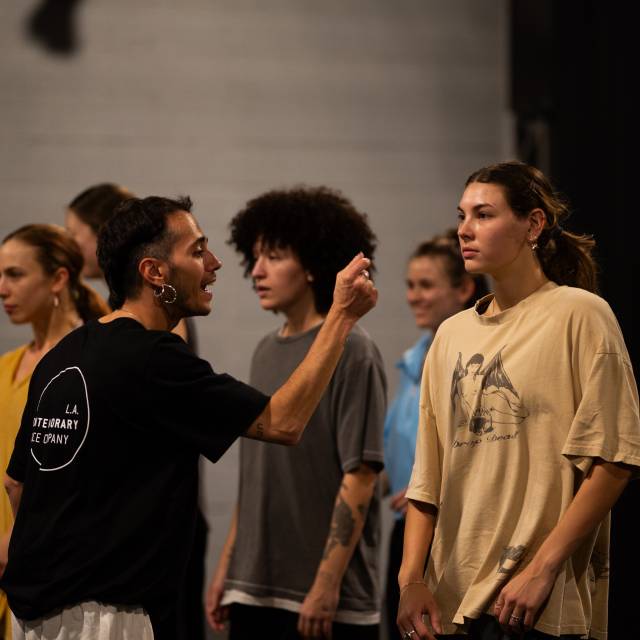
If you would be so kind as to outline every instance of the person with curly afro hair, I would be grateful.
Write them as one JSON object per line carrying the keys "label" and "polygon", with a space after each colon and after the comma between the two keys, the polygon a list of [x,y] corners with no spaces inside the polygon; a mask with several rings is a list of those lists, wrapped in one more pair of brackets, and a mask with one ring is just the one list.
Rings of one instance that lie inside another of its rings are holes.
{"label": "person with curly afro hair", "polygon": [[359,250],[372,259],[376,248],[376,237],[369,226],[366,214],[360,213],[340,192],[324,187],[309,188],[299,187],[288,190],[276,190],[270,191],[248,202],[245,208],[234,217],[230,225],[231,237],[229,242],[242,256],[246,276],[251,275],[256,263],[256,242],[266,249],[287,249],[293,252],[308,275],[318,314],[326,314],[331,304],[336,274]]}
{"label": "person with curly afro hair", "polygon": [[[229,640],[258,636],[267,628],[272,638],[317,637],[378,639],[380,613],[378,585],[379,503],[376,478],[383,465],[382,435],[386,402],[386,381],[380,352],[365,331],[357,327],[350,333],[336,371],[296,451],[291,456],[263,443],[241,444],[239,494],[232,524],[207,594],[206,610],[210,626],[219,631],[229,619]],[[372,259],[377,242],[365,215],[339,192],[325,187],[298,187],[287,190],[272,190],[252,200],[232,219],[230,243],[241,256],[246,276],[251,278],[262,309],[284,315],[284,323],[261,340],[253,354],[250,383],[267,394],[293,371],[308,350],[329,309],[337,272],[358,251]]]}

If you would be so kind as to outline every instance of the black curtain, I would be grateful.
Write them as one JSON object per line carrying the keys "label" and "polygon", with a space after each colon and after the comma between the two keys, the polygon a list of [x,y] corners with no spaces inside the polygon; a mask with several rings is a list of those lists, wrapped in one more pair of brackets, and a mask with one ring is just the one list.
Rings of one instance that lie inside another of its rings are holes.
{"label": "black curtain", "polygon": [[[640,183],[630,165],[631,99],[630,55],[633,43],[631,34],[631,3],[595,1],[511,0],[511,87],[512,105],[516,118],[518,151],[521,159],[540,167],[569,199],[575,212],[568,225],[570,229],[594,234],[597,244],[597,256],[601,269],[601,293],[612,307],[622,328],[636,374],[639,370],[638,318],[634,303],[640,269],[640,241],[636,241],[636,183]],[[611,552],[611,585],[609,618],[610,640],[625,639],[637,635],[636,581],[640,575],[639,553],[636,544],[639,537],[634,512],[640,506],[638,482],[632,482],[614,509]]]}

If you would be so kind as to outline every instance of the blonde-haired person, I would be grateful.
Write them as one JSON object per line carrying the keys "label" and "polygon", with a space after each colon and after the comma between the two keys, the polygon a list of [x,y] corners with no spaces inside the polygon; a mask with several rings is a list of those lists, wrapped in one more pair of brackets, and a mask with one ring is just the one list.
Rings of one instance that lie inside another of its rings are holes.
{"label": "blonde-haired person", "polygon": [[410,477],[414,457],[419,415],[420,382],[426,354],[441,323],[449,317],[471,306],[489,292],[483,275],[473,276],[466,272],[455,228],[419,243],[409,258],[406,273],[406,299],[414,318],[416,327],[423,332],[419,340],[410,348],[405,351],[396,365],[399,372],[399,380],[395,396],[386,415],[384,429],[385,473],[391,495],[390,507],[394,513],[394,525],[390,539],[387,569],[386,594],[387,629],[389,640],[399,637],[395,621],[399,599],[397,577],[401,562],[407,503],[405,494]]}
{"label": "blonde-haired person", "polygon": [[[596,294],[596,268],[591,255],[593,239],[568,232],[562,225],[569,211],[540,170],[516,161],[485,167],[469,176],[458,209],[458,235],[467,272],[491,275],[495,292],[442,324],[427,356],[422,382],[421,409],[415,463],[407,494],[409,501],[399,585],[401,592],[397,626],[407,639],[433,638],[433,630],[445,638],[502,639],[505,633],[524,638],[607,638],[609,511],[640,464],[640,425],[637,390],[623,336],[608,304]],[[430,556],[425,580],[424,565],[430,547]]]}
{"label": "blonde-haired person", "polygon": [[[64,229],[53,225],[31,224],[20,228],[7,236],[0,246],[0,297],[10,321],[15,324],[32,324],[33,341],[0,356],[0,461],[3,471],[7,467],[26,400],[31,374],[42,357],[65,335],[84,322],[101,316],[109,312],[108,306],[81,278],[83,259],[78,245]],[[5,492],[1,490],[0,505],[0,576],[6,566],[9,542],[13,521],[11,506]],[[5,639],[11,637],[9,612],[5,595],[0,591],[0,629]]]}

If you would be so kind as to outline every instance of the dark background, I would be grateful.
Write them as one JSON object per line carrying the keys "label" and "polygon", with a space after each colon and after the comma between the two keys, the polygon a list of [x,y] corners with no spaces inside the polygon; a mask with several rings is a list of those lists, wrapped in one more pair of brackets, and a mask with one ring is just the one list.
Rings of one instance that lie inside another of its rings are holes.
{"label": "dark background", "polygon": [[[637,378],[639,361],[638,318],[635,302],[636,280],[639,270],[633,207],[637,179],[627,161],[631,126],[629,61],[631,42],[627,36],[632,20],[630,9],[619,2],[561,2],[550,0],[511,0],[511,100],[516,119],[518,153],[521,159],[539,166],[571,201],[575,213],[568,225],[570,229],[593,234],[597,243],[597,256],[601,269],[601,294],[610,303],[621,325]],[[613,640],[640,637],[637,627],[637,582],[640,571],[636,512],[639,504],[640,490],[637,482],[631,482],[614,510],[612,527],[609,638]]]}

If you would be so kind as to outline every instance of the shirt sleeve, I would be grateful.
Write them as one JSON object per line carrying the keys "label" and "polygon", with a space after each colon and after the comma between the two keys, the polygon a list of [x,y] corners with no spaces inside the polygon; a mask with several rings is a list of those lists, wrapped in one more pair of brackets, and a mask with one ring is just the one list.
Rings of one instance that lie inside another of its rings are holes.
{"label": "shirt sleeve", "polygon": [[170,432],[180,441],[196,449],[213,462],[217,461],[236,439],[244,433],[264,409],[269,401],[269,397],[226,374],[216,374],[208,362],[197,357],[179,337],[168,334],[160,339],[150,354],[145,371],[145,387],[149,393],[148,406],[153,407],[153,419],[157,428]]}
{"label": "shirt sleeve", "polygon": [[381,358],[375,346],[368,338],[357,336],[360,342],[367,340],[369,344],[354,345],[348,341],[341,365],[336,373],[335,390],[332,409],[335,419],[338,454],[343,473],[348,473],[357,469],[362,462],[366,463],[378,472],[384,467],[383,438],[383,431],[386,406],[386,379]]}
{"label": "shirt sleeve", "polygon": [[637,387],[632,368],[620,329],[611,309],[602,300],[602,305],[576,326],[574,341],[575,349],[575,367],[579,392],[579,402],[562,451],[583,473],[588,471],[594,458],[600,458],[609,462],[619,462],[640,467],[640,424]]}
{"label": "shirt sleeve", "polygon": [[407,498],[431,504],[439,509],[442,477],[443,446],[438,432],[437,425],[431,402],[431,392],[429,372],[437,349],[432,347],[427,355],[421,386],[419,421],[416,444],[415,460],[406,496]]}

